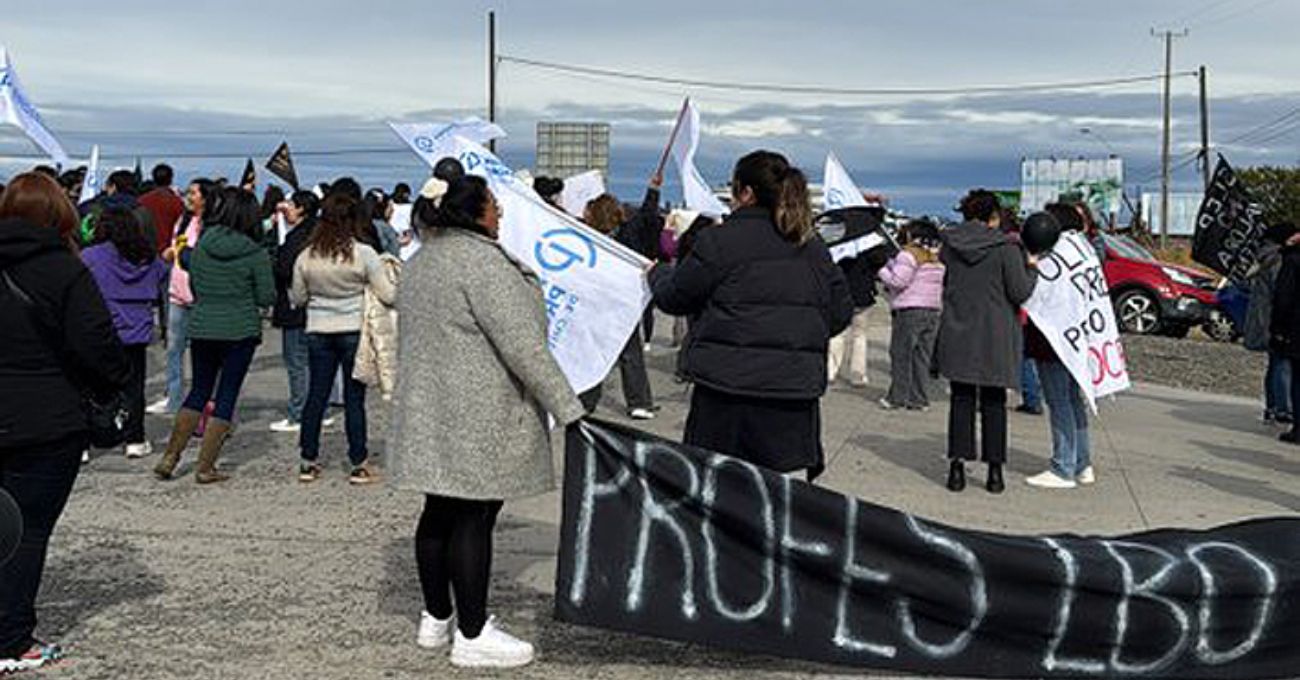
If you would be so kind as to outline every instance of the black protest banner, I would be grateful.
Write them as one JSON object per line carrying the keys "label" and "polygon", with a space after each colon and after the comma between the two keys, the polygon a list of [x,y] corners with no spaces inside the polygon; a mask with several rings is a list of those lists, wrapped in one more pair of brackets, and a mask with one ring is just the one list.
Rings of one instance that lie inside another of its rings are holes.
{"label": "black protest banner", "polygon": [[1258,246],[1266,227],[1260,209],[1252,202],[1248,193],[1235,172],[1224,158],[1220,157],[1198,213],[1193,241],[1192,255],[1194,260],[1239,283],[1244,283],[1256,261]]}
{"label": "black protest banner", "polygon": [[1294,676],[1300,663],[1300,518],[1258,520],[1205,531],[1163,530],[1118,537],[1053,536],[1023,537],[956,529],[824,490],[743,462],[610,424],[587,422],[570,428],[567,440],[556,614],[563,621],[751,652],[839,664],[961,676],[1040,677],[1264,678]]}
{"label": "black protest banner", "polygon": [[299,182],[288,145],[286,140],[277,149],[268,160],[265,166],[272,174],[289,184],[296,192],[299,188]]}

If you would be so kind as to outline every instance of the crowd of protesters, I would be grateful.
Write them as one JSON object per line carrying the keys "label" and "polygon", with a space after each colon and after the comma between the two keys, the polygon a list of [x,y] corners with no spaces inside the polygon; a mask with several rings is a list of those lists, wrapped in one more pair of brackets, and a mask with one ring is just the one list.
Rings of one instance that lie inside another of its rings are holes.
{"label": "crowd of protesters", "polygon": [[[178,191],[171,167],[159,164],[145,183],[138,172],[113,171],[99,196],[79,197],[82,176],[43,168],[18,175],[0,190],[0,343],[0,487],[16,497],[26,530],[16,556],[0,568],[0,671],[34,669],[60,657],[60,649],[34,639],[36,598],[49,539],[89,447],[85,400],[123,395],[125,457],[151,456],[144,415],[170,417],[170,437],[152,472],[161,481],[174,479],[192,439],[199,440],[193,476],[200,485],[226,482],[218,458],[236,429],[238,401],[269,321],[279,332],[287,389],[283,416],[269,429],[298,435],[298,481],[310,484],[323,476],[321,435],[332,404],[342,405],[351,485],[380,482],[367,427],[367,390],[393,401],[387,470],[396,486],[424,496],[414,542],[424,605],[416,639],[423,648],[450,646],[452,662],[464,666],[516,666],[534,658],[532,645],[505,632],[488,608],[494,526],[504,502],[552,490],[551,425],[567,426],[600,409],[602,389],[576,395],[546,347],[547,321],[537,277],[497,243],[503,215],[487,183],[446,158],[417,193],[401,184],[390,193],[346,178],[288,194],[270,186],[260,201],[247,184],[195,178]],[[989,191],[973,190],[961,200],[959,225],[913,220],[896,231],[897,248],[875,248],[835,263],[819,234],[804,174],[780,154],[758,150],[737,160],[731,177],[731,213],[723,218],[659,209],[661,176],[653,176],[640,206],[624,206],[611,194],[598,195],[577,218],[652,262],[646,274],[654,303],[617,358],[627,417],[646,421],[657,413],[646,365],[655,309],[674,317],[677,379],[692,383],[684,442],[813,480],[825,469],[820,400],[837,377],[859,390],[868,383],[868,317],[882,299],[890,310],[889,387],[878,403],[883,410],[927,411],[944,377],[949,391],[947,489],[962,492],[971,460],[986,464],[985,489],[1002,494],[1008,447],[1007,391],[1020,390],[1026,413],[1040,413],[1045,400],[1052,432],[1050,469],[1024,480],[1036,487],[1062,489],[1094,483],[1086,403],[1071,374],[1022,308],[1038,284],[1037,261],[1016,238],[1021,225]],[[1300,352],[1300,234],[1290,224],[1271,227],[1254,285],[1246,345],[1268,353],[1265,418],[1290,425],[1300,394],[1288,375]],[[1086,208],[1058,203],[1025,219],[1025,231],[1092,231]],[[164,395],[147,404],[148,345],[164,340]],[[882,210],[840,215],[849,239],[882,229]],[[532,187],[558,210],[563,181],[539,176]],[[397,231],[391,222],[399,205],[410,211],[411,230]]]}

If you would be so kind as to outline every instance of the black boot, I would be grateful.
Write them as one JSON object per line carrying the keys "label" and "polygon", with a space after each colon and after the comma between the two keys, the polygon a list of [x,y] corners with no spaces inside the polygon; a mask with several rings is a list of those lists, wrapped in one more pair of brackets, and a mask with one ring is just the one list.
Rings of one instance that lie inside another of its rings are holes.
{"label": "black boot", "polygon": [[1005,489],[1005,485],[1002,472],[1002,465],[998,463],[990,463],[988,466],[988,471],[986,484],[986,488],[989,493],[998,494],[1002,493]]}
{"label": "black boot", "polygon": [[947,488],[953,492],[959,492],[963,491],[966,485],[964,465],[963,461],[959,459],[951,461],[949,474],[947,482]]}

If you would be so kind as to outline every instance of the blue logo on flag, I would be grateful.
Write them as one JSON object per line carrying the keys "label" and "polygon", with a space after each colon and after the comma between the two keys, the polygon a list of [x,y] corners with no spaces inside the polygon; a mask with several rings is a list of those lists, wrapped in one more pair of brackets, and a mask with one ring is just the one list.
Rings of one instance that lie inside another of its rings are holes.
{"label": "blue logo on flag", "polygon": [[571,228],[565,227],[544,232],[535,246],[534,254],[537,261],[542,268],[548,271],[557,272],[566,270],[575,264],[584,263],[591,268],[595,268],[597,256],[594,244],[590,238]]}

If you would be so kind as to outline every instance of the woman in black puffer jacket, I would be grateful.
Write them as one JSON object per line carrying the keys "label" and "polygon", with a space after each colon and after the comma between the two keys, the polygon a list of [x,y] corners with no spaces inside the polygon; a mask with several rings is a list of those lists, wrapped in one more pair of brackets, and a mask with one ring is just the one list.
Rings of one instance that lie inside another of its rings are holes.
{"label": "woman in black puffer jacket", "polygon": [[824,466],[820,432],[819,400],[825,391],[828,341],[849,326],[854,304],[842,273],[832,262],[825,244],[815,235],[805,177],[780,154],[760,150],[743,157],[734,168],[732,186],[734,211],[721,225],[702,230],[688,255],[673,268],[660,267],[650,272],[655,304],[670,315],[696,316],[685,351],[684,373],[695,384],[684,442],[740,458],[781,473],[805,469],[813,479]]}
{"label": "woman in black puffer jacket", "polygon": [[[55,180],[34,172],[15,177],[0,200],[0,317],[6,321],[0,325],[0,424],[0,487],[14,496],[23,515],[23,537],[14,556],[0,568],[0,674],[38,668],[61,657],[59,647],[34,640],[36,602],[49,540],[78,475],[82,452],[89,446],[83,392],[105,397],[125,387],[130,375],[129,364],[95,280],[75,253],[72,236],[78,223],[75,209]],[[59,338],[60,347],[51,347],[50,336]]]}

